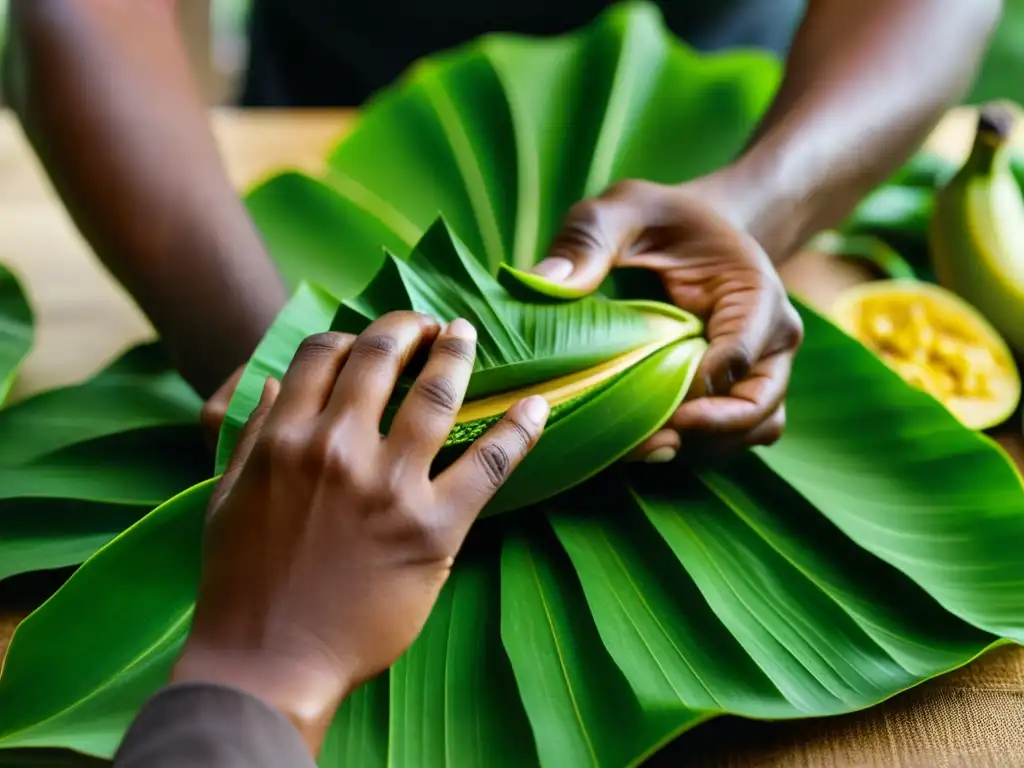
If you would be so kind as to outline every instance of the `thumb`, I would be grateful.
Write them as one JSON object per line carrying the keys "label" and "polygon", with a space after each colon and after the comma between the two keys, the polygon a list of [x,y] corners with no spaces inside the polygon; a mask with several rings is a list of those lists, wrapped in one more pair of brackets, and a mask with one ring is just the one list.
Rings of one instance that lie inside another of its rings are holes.
{"label": "thumb", "polygon": [[268,377],[264,385],[259,402],[250,415],[240,434],[239,439],[211,499],[209,509],[214,510],[227,493],[231,490],[252,450],[264,422],[279,393],[280,383],[272,377]]}
{"label": "thumb", "polygon": [[595,291],[600,285],[616,262],[620,254],[628,245],[631,230],[622,207],[613,200],[591,199],[577,204],[569,211],[551,245],[547,257],[537,264],[531,272],[580,296]]}

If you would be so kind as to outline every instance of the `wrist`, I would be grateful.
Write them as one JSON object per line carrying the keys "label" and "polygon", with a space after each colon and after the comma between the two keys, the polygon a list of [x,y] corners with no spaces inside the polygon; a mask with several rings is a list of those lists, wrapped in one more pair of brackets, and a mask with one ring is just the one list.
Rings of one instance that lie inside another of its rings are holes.
{"label": "wrist", "polygon": [[171,670],[170,683],[209,683],[227,686],[251,695],[277,710],[292,723],[313,755],[317,755],[327,730],[340,704],[351,689],[347,680],[323,665],[262,652],[217,650],[204,649],[187,645]]}
{"label": "wrist", "polygon": [[780,162],[763,160],[761,153],[747,153],[732,163],[708,175],[687,183],[683,186],[696,194],[700,200],[711,206],[738,229],[747,232],[759,243],[775,264],[780,264],[795,252],[812,233],[813,214],[808,203],[810,195],[792,182],[793,174],[787,175]]}

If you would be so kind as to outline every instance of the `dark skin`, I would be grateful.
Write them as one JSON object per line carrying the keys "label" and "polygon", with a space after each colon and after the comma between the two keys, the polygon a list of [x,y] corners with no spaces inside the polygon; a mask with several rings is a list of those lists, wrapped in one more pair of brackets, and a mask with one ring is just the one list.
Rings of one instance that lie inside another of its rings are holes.
{"label": "dark skin", "polygon": [[[1000,0],[811,0],[790,52],[783,84],[747,149],[729,167],[677,186],[622,184],[572,210],[540,273],[578,287],[594,288],[609,268],[628,263],[657,271],[675,301],[707,319],[711,346],[689,401],[633,457],[669,461],[682,442],[727,451],[776,441],[784,426],[784,397],[801,330],[774,269],[814,233],[841,221],[865,192],[896,169],[967,89],[1002,10]],[[28,135],[75,220],[109,270],[128,288],[169,346],[184,376],[207,398],[247,359],[286,297],[279,277],[221,166],[174,27],[174,0],[12,0],[7,89]],[[208,423],[215,425],[223,407],[215,401],[207,411]],[[104,179],[103,194],[97,194],[96,178]]]}
{"label": "dark skin", "polygon": [[[384,356],[380,344],[324,335],[304,344],[281,384],[269,381],[210,509],[203,576],[192,633],[172,676],[175,681],[213,681],[240,687],[275,706],[294,722],[315,754],[338,702],[357,685],[389,666],[419,633],[472,520],[539,435],[548,412],[544,402],[520,403],[461,460],[435,479],[428,478],[429,463],[454,421],[457,401],[438,409],[436,380],[447,377],[461,402],[470,369],[466,335],[416,316],[384,317],[367,333],[392,340]],[[868,189],[895,171],[969,85],[1000,13],[1000,0],[813,0],[792,47],[782,88],[747,148],[729,167],[676,187],[627,182],[573,208],[539,273],[568,285],[592,290],[611,267],[628,264],[654,270],[678,305],[706,317],[711,344],[691,399],[634,456],[659,461],[671,459],[685,437],[726,450],[772,443],[784,428],[784,397],[802,330],[774,269],[815,232],[841,221]],[[205,397],[218,392],[203,416],[215,430],[234,385],[228,377],[246,361],[286,298],[284,287],[220,162],[175,26],[174,0],[11,0],[5,91],[66,206],[105,266],[133,295],[173,353],[183,375]],[[373,422],[413,349],[437,339],[430,362],[401,417],[386,439]],[[337,584],[359,585],[339,594]]]}
{"label": "dark skin", "polygon": [[[539,395],[520,401],[458,460],[434,478],[429,468],[453,426],[472,371],[476,334],[471,324],[458,320],[441,329],[434,319],[411,312],[394,312],[379,319],[358,337],[331,333],[313,335],[301,345],[281,382],[269,379],[211,501],[205,539],[203,572],[191,633],[172,674],[171,682],[215,682],[241,689],[273,705],[294,723],[315,756],[339,704],[354,688],[388,668],[419,635],[469,529],[482,508],[539,438],[550,409]],[[379,422],[402,369],[420,348],[430,348],[429,357],[384,438]]]}

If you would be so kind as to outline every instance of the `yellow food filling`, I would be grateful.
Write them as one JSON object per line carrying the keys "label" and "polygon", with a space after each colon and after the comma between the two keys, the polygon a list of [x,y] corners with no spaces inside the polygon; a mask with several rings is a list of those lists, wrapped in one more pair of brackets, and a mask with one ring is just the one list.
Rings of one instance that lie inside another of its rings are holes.
{"label": "yellow food filling", "polygon": [[591,390],[621,373],[672,342],[684,337],[687,326],[671,317],[652,314],[647,317],[648,324],[658,332],[658,339],[612,359],[583,370],[544,382],[465,403],[460,410],[457,419],[460,424],[488,418],[502,414],[523,398],[538,394],[543,395],[552,408],[573,400],[583,393]]}
{"label": "yellow food filling", "polygon": [[1007,398],[1015,398],[1015,369],[1012,361],[993,354],[992,345],[961,317],[922,295],[897,297],[880,295],[861,299],[848,322],[848,330],[871,349],[909,384],[927,392],[942,402],[965,424],[976,427],[990,423],[996,411],[1005,409]]}

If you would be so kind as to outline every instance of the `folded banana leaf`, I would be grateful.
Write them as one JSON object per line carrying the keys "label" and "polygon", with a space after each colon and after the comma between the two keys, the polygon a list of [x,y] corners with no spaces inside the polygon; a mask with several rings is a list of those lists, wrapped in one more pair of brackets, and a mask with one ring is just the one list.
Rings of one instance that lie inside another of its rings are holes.
{"label": "folded banana leaf", "polygon": [[[397,310],[416,310],[448,322],[458,317],[472,318],[478,329],[477,356],[465,403],[439,460],[450,461],[516,402],[529,394],[543,393],[553,409],[541,441],[487,507],[486,514],[525,507],[574,486],[613,463],[660,428],[683,400],[707,344],[699,336],[703,326],[696,317],[669,305],[648,301],[613,301],[599,295],[564,303],[536,293],[532,302],[516,299],[475,259],[441,219],[423,237],[406,262],[390,256],[363,292],[342,302],[311,286],[302,286],[254,355],[227,413],[218,452],[218,472],[224,468],[267,375],[281,376],[298,343],[308,334],[330,330],[358,334],[380,315]],[[521,281],[514,272],[505,269],[506,280]],[[399,396],[385,415],[386,421],[400,402]],[[533,291],[520,282],[518,293]]]}
{"label": "folded banana leaf", "polygon": [[[614,465],[560,494],[563,470],[575,484],[644,431],[615,419],[591,419],[579,430],[575,458],[550,458],[552,484],[533,505],[522,487],[475,527],[420,638],[391,671],[358,690],[339,711],[320,756],[321,766],[560,766],[637,764],[688,728],[723,713],[768,719],[831,715],[863,708],[965,663],[998,642],[1024,642],[1024,483],[1005,454],[820,316],[799,306],[807,331],[788,396],[788,433],[778,444],[712,470]],[[221,436],[222,462],[267,375],[281,376],[303,336],[330,327],[354,332],[388,308],[428,306],[440,285],[451,289],[434,309],[446,319],[462,313],[482,330],[472,405],[619,358],[652,340],[644,306],[618,278],[605,285],[608,296],[554,304],[516,292],[514,269],[528,269],[542,254],[567,206],[620,177],[681,181],[725,164],[738,152],[778,83],[778,63],[753,52],[700,57],[670,37],[652,4],[632,3],[612,9],[584,31],[542,41],[500,34],[425,61],[373,102],[319,180],[292,173],[270,179],[246,201],[284,273],[299,290],[264,338],[240,382]],[[65,748],[109,758],[138,707],[162,683],[188,629],[200,564],[200,544],[211,480],[172,498],[98,551],[16,631],[0,679],[0,749]],[[686,378],[641,376],[653,355],[627,366],[637,401],[685,392]],[[586,350],[562,341],[584,338],[603,323],[614,332]],[[526,320],[548,314],[559,333],[545,341]],[[563,445],[556,432],[573,411],[552,424],[547,445]],[[609,431],[613,450],[590,448]],[[491,373],[504,366],[517,372],[506,381]],[[524,464],[521,470],[541,483],[545,474]],[[690,330],[663,349],[685,347]]]}
{"label": "folded banana leaf", "polygon": [[19,573],[78,564],[165,499],[209,476],[209,467],[198,426],[199,398],[172,369],[159,344],[146,344],[128,351],[88,382],[42,393],[0,411],[0,580]]}
{"label": "folded banana leaf", "polygon": [[31,349],[34,337],[33,314],[31,308],[18,280],[9,270],[0,265],[0,406],[2,406],[14,382],[19,368]]}

